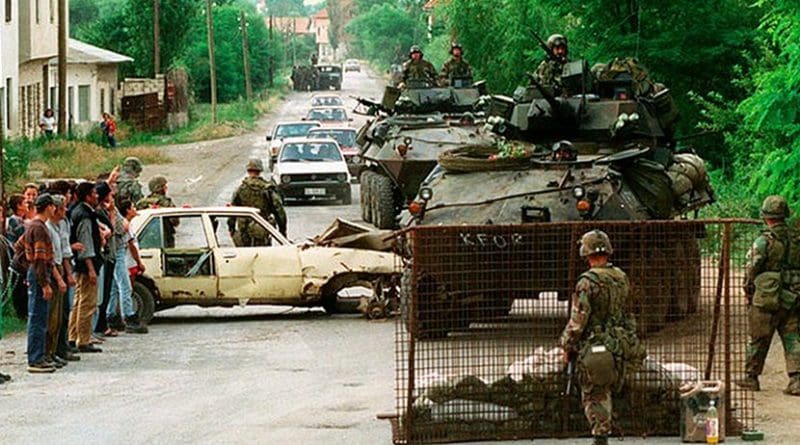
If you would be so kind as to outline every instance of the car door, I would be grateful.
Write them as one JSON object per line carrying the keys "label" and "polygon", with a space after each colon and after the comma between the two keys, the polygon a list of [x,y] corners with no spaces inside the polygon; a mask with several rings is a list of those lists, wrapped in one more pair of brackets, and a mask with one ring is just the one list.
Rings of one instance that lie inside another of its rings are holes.
{"label": "car door", "polygon": [[[298,247],[286,242],[273,227],[252,213],[237,213],[209,214],[214,233],[215,246],[213,255],[218,274],[220,295],[227,299],[236,299],[243,305],[252,300],[262,303],[281,304],[295,304],[303,302],[299,299],[302,288],[302,273],[298,251]],[[271,235],[270,246],[236,246],[230,231],[238,223],[240,227],[256,224]]]}
{"label": "car door", "polygon": [[168,303],[171,299],[177,302],[188,302],[195,301],[199,303],[215,298],[217,294],[217,281],[214,262],[205,224],[201,214],[181,214],[179,215],[157,215],[150,220],[139,234],[139,240],[142,257],[149,274],[155,278],[163,300]]}

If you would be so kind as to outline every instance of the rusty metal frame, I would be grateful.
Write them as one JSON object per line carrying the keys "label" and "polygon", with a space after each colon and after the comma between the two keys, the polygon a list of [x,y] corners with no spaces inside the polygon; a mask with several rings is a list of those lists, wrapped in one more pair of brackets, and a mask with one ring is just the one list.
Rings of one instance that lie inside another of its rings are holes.
{"label": "rusty metal frame", "polygon": [[[411,414],[426,385],[418,386],[419,379],[439,370],[444,376],[450,371],[457,373],[469,368],[498,377],[497,371],[489,369],[504,358],[503,349],[491,342],[526,342],[516,333],[492,325],[513,324],[509,317],[465,324],[445,322],[446,329],[455,324],[455,331],[431,338],[424,335],[432,326],[430,320],[420,324],[420,298],[428,298],[419,292],[433,265],[442,269],[450,278],[462,276],[468,289],[481,283],[468,281],[498,265],[484,263],[495,258],[513,268],[527,267],[535,269],[539,263],[562,270],[568,283],[574,283],[580,271],[576,243],[582,233],[596,227],[618,232],[636,247],[627,249],[628,261],[636,261],[634,274],[648,274],[647,270],[673,267],[662,257],[647,256],[648,246],[663,247],[674,235],[679,239],[701,239],[698,230],[710,232],[702,242],[691,241],[698,246],[696,253],[682,247],[670,252],[697,257],[696,276],[697,313],[691,319],[700,325],[695,341],[703,341],[705,346],[656,334],[662,327],[679,331],[680,319],[654,317],[654,351],[678,362],[688,360],[696,365],[698,374],[705,379],[720,378],[724,383],[724,417],[731,433],[754,428],[755,410],[752,393],[733,387],[734,380],[742,371],[741,364],[747,337],[744,304],[733,296],[739,295],[737,279],[743,265],[743,254],[752,239],[759,221],[744,219],[712,219],[708,220],[537,223],[518,226],[445,226],[408,228],[397,234],[406,260],[398,266],[400,273],[405,267],[410,290],[403,316],[398,317],[396,339],[397,413],[391,417],[394,443],[444,443],[457,441],[524,439],[540,437],[572,437],[589,433],[584,420],[563,417],[563,429],[550,431],[546,436],[531,423],[530,428],[505,431],[491,428],[453,431],[446,426],[429,425],[430,421]],[[459,231],[511,234],[515,231],[541,236],[524,247],[538,251],[553,249],[551,257],[535,255],[526,250],[496,256],[460,251],[446,240]],[[563,279],[541,271],[519,275],[509,271],[504,280],[485,284],[484,292],[498,292],[491,285],[507,283],[508,289],[502,289],[498,295],[530,291],[525,285],[536,273],[544,274],[551,286],[559,286]],[[690,275],[671,275],[660,280],[665,293],[673,296],[685,289],[694,292],[690,285],[668,281]],[[675,302],[644,295],[646,288],[640,290],[641,305],[660,304],[673,307]],[[533,329],[528,335],[539,344],[548,345],[546,327]],[[516,355],[533,350],[533,342],[518,348],[510,346]],[[463,290],[453,290],[447,298],[468,298]],[[626,432],[636,435],[653,433],[634,429]],[[565,308],[548,307],[563,317]],[[428,316],[437,317],[437,306],[433,306]],[[539,295],[532,305],[542,305]],[[715,343],[723,341],[721,352]],[[478,364],[469,365],[470,359]]]}

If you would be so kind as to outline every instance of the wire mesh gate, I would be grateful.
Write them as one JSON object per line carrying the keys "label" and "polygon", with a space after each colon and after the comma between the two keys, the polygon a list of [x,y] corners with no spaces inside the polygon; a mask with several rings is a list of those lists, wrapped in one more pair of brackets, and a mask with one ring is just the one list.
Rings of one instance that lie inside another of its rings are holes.
{"label": "wire mesh gate", "polygon": [[557,341],[568,317],[570,296],[578,276],[587,268],[578,254],[577,242],[585,231],[598,228],[608,232],[614,247],[612,262],[627,272],[632,286],[628,310],[636,316],[639,333],[649,354],[640,372],[626,377],[621,390],[613,398],[616,435],[679,435],[681,384],[699,379],[723,381],[728,435],[733,435],[754,427],[753,393],[739,389],[733,382],[743,377],[747,336],[747,307],[742,288],[746,252],[759,229],[758,222],[747,220],[678,221],[549,223],[512,226],[415,227],[402,234],[405,253],[401,298],[403,316],[398,319],[396,334],[396,417],[393,421],[394,443],[423,443],[581,436],[589,434],[578,394],[564,396],[567,379]]}

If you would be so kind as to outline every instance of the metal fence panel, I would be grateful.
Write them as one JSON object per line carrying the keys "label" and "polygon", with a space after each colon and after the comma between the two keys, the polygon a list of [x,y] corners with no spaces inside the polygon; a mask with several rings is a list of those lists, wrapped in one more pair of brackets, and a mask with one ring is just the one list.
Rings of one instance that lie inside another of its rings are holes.
{"label": "metal fence panel", "polygon": [[757,222],[740,220],[678,221],[559,223],[500,226],[416,227],[403,233],[405,255],[401,294],[403,316],[398,319],[396,335],[396,417],[393,429],[396,444],[582,436],[590,433],[577,395],[563,395],[567,381],[557,340],[568,319],[570,295],[579,275],[588,268],[578,254],[577,243],[583,233],[596,227],[608,232],[615,250],[611,261],[628,273],[632,287],[627,310],[636,317],[639,333],[649,354],[640,372],[627,377],[613,399],[616,435],[680,435],[681,385],[696,378],[724,382],[724,412],[729,436],[754,427],[754,396],[733,383],[743,377],[747,334],[747,307],[742,288],[746,253],[758,230]]}

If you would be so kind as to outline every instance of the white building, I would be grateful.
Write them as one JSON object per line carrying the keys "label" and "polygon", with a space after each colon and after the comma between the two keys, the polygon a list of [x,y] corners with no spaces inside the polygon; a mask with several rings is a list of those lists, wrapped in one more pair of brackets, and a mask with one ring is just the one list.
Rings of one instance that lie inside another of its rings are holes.
{"label": "white building", "polygon": [[16,120],[18,108],[16,91],[19,77],[18,65],[19,55],[19,44],[18,40],[19,30],[18,0],[0,0],[0,117],[3,121],[3,129],[6,136],[14,136],[17,129]]}
{"label": "white building", "polygon": [[[67,67],[67,99],[68,105],[67,114],[72,130],[82,133],[87,131],[99,123],[104,112],[115,114],[120,101],[118,75],[118,63],[133,62],[132,58],[73,39],[69,39],[68,44]],[[57,109],[58,95],[57,80],[58,72],[57,57],[49,60],[49,102]]]}
{"label": "white building", "polygon": [[18,116],[16,120],[18,130],[17,135],[35,137],[39,132],[39,120],[46,108],[50,107],[47,95],[50,87],[49,70],[49,60],[58,55],[58,6],[56,0],[19,0],[18,67]]}

